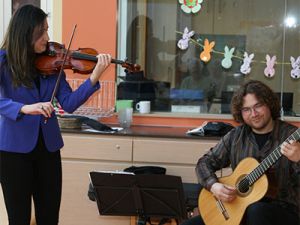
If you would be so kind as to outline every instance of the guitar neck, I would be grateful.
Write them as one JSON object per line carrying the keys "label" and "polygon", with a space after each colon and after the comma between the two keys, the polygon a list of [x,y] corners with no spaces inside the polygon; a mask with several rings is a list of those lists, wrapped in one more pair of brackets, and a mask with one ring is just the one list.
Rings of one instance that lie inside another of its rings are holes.
{"label": "guitar neck", "polygon": [[[265,172],[281,158],[282,154],[280,150],[282,144],[279,146],[270,153],[251,173],[250,172],[247,176],[248,181],[250,186],[256,182]],[[292,140],[296,141],[300,139],[300,128],[298,128],[295,132],[288,137],[283,143],[286,142],[288,142]]]}

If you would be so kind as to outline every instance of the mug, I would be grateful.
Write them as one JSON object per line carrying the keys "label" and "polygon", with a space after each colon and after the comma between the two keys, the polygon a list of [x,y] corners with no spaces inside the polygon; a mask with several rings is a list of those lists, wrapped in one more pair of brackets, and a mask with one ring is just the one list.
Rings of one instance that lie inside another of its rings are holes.
{"label": "mug", "polygon": [[128,108],[132,108],[133,100],[117,100],[116,103],[116,112],[118,112],[122,109]]}
{"label": "mug", "polygon": [[143,114],[150,113],[150,101],[141,101],[137,103],[136,106],[136,110],[137,110],[141,113]]}

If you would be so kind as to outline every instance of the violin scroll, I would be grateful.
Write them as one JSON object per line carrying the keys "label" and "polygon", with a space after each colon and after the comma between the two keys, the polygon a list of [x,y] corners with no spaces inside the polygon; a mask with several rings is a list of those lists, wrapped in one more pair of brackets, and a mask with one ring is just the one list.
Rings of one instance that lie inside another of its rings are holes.
{"label": "violin scroll", "polygon": [[129,72],[133,72],[133,73],[141,71],[141,66],[137,64],[133,64],[127,61],[127,59],[123,60],[125,61],[114,59],[113,60],[112,58],[111,63],[119,64],[124,68],[128,70]]}

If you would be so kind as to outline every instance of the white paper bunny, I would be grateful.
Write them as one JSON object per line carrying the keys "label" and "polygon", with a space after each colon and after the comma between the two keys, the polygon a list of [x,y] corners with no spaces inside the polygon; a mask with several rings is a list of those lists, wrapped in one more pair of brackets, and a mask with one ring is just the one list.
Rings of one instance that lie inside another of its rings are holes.
{"label": "white paper bunny", "polygon": [[187,27],[185,27],[184,32],[182,36],[182,39],[179,40],[177,44],[177,45],[180,49],[184,50],[188,48],[189,40],[194,34],[194,31],[191,31],[189,32]]}
{"label": "white paper bunny", "polygon": [[241,73],[245,74],[245,75],[250,73],[251,72],[251,68],[250,65],[252,61],[252,60],[254,57],[254,53],[253,53],[248,56],[248,53],[246,52],[244,52],[244,56],[243,63],[240,68]]}
{"label": "white paper bunny", "polygon": [[223,59],[221,63],[222,67],[226,68],[224,69],[229,69],[232,65],[232,59],[231,59],[233,55],[233,53],[235,49],[236,48],[232,48],[229,50],[228,46],[225,46],[224,51],[225,49],[224,56],[225,58]]}
{"label": "white paper bunny", "polygon": [[300,78],[300,56],[297,57],[297,60],[295,60],[295,58],[291,56],[290,59],[292,67],[291,73],[291,77],[295,79],[296,79]]}
{"label": "white paper bunny", "polygon": [[264,72],[265,76],[270,78],[274,76],[275,75],[275,71],[274,66],[276,62],[276,57],[275,55],[271,58],[267,53],[266,58],[266,69],[265,67]]}

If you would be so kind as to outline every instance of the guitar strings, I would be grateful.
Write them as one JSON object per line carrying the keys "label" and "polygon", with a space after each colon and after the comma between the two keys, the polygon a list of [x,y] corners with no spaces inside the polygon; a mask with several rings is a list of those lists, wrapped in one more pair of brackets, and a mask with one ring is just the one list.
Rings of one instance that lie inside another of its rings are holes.
{"label": "guitar strings", "polygon": [[[265,158],[260,165],[256,167],[253,171],[240,181],[237,185],[237,189],[242,193],[246,193],[249,189],[249,188],[257,179],[261,177],[261,175],[275,163],[282,155],[281,151],[280,150],[281,145],[278,147]],[[287,138],[284,142],[288,142],[292,140],[297,141],[300,137],[300,128],[298,128],[292,135]],[[297,135],[297,137],[294,136]]]}

